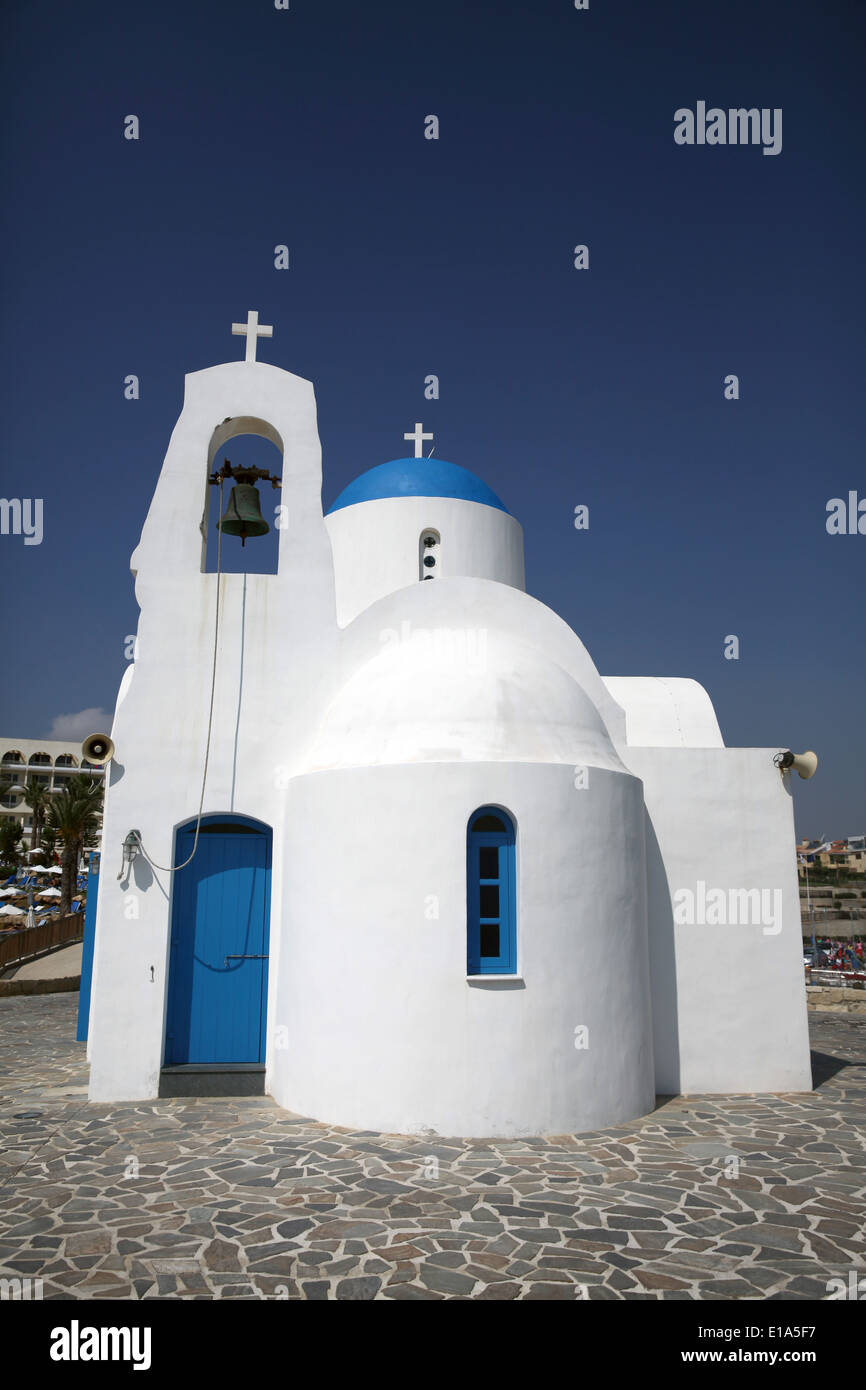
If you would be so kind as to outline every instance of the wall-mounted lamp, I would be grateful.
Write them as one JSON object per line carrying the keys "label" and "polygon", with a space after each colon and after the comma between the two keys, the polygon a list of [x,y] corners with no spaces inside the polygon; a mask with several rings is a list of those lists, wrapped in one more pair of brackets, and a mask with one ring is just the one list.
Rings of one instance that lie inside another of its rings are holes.
{"label": "wall-mounted lamp", "polygon": [[141,834],[137,829],[133,829],[128,832],[123,842],[122,848],[123,856],[122,867],[117,877],[119,880],[128,875],[129,871],[134,860],[141,851]]}
{"label": "wall-mounted lamp", "polygon": [[792,768],[797,772],[801,779],[807,780],[813,776],[817,768],[818,762],[817,755],[811,751],[807,751],[799,755],[794,755],[789,749],[776,754],[774,758],[774,765],[781,771]]}

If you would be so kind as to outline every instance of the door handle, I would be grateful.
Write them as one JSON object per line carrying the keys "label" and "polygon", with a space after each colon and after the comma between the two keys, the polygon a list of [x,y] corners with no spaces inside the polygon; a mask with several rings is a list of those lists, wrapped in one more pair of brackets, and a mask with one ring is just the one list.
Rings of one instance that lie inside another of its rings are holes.
{"label": "door handle", "polygon": [[230,959],[268,959],[269,955],[253,954],[249,955],[243,954],[237,955],[225,955],[225,965],[226,967]]}

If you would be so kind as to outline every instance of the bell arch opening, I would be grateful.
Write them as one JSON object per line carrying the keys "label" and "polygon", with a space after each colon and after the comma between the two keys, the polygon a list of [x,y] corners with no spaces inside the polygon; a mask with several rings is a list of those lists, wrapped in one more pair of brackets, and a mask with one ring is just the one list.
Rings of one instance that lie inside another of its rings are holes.
{"label": "bell arch opening", "polygon": [[282,487],[253,474],[258,469],[275,478],[283,478],[283,444],[278,432],[265,422],[251,417],[238,417],[224,422],[214,431],[208,453],[208,478],[230,466],[231,474],[220,483],[208,484],[202,527],[204,544],[202,572],[217,573],[218,565],[223,573],[276,574],[278,569],[279,535],[287,519],[282,504]]}

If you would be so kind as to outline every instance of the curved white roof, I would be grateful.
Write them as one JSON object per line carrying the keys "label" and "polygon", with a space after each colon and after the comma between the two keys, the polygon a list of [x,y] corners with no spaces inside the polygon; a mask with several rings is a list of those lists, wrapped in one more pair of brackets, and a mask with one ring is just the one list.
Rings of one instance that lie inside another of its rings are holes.
{"label": "curved white roof", "polygon": [[583,689],[561,666],[538,649],[502,630],[462,626],[421,628],[405,625],[403,631],[387,630],[380,634],[379,652],[354,671],[328,707],[304,763],[306,771],[370,765],[438,761],[524,761],[601,767],[624,773],[598,710]]}
{"label": "curved white roof", "polygon": [[625,712],[627,744],[636,747],[725,747],[711,699],[705,689],[695,680],[682,678],[637,677],[603,677],[604,683],[612,696]]}

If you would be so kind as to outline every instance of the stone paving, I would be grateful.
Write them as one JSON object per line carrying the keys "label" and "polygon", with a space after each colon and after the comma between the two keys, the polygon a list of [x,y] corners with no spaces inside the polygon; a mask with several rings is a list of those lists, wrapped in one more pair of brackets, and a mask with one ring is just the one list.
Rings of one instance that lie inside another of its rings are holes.
{"label": "stone paving", "polygon": [[84,1047],[73,1040],[77,994],[0,999],[0,1277],[40,1277],[45,1299],[584,1299],[826,1299],[829,1278],[866,1275],[864,1227],[866,1100],[866,1020],[850,1015],[811,1014],[816,1092],[803,1095],[672,1098],[639,1121],[586,1135],[514,1141],[421,1139],[336,1128],[283,1112],[268,1098],[167,1100],[109,1105],[87,1104]]}

